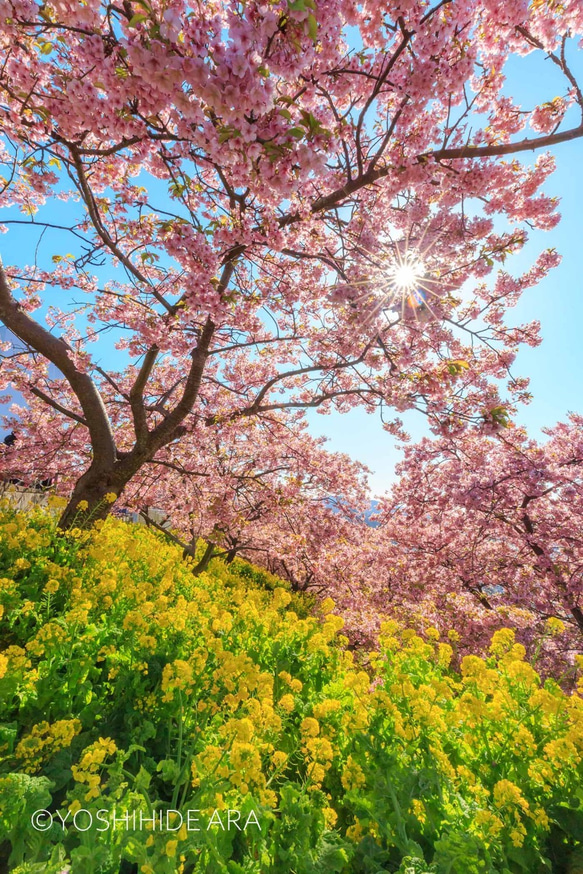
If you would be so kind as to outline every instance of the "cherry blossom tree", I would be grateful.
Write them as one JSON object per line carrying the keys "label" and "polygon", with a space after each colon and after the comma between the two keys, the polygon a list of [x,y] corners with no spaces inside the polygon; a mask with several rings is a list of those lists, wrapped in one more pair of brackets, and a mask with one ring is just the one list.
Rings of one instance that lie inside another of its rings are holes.
{"label": "cherry blossom tree", "polygon": [[294,416],[280,414],[270,419],[235,420],[230,425],[206,429],[206,444],[185,437],[169,462],[162,451],[149,466],[149,476],[143,469],[127,487],[123,500],[148,518],[147,507],[165,508],[172,528],[165,533],[182,546],[186,555],[198,556],[195,573],[203,571],[214,557],[221,556],[229,562],[239,555],[265,567],[289,581],[296,590],[326,590],[319,567],[323,545],[334,548],[343,531],[350,537],[355,525],[362,525],[362,507],[367,505],[369,490],[365,468],[345,455],[326,451],[323,438],[316,439],[306,432],[306,423]]}
{"label": "cherry blossom tree", "polygon": [[[339,601],[355,625],[372,637],[381,614],[402,615],[427,625],[458,629],[472,646],[486,641],[494,628],[510,624],[516,626],[524,642],[536,646],[543,636],[565,629],[546,654],[567,659],[580,650],[583,627],[583,416],[572,414],[567,422],[547,430],[546,439],[538,443],[517,427],[510,427],[491,437],[474,431],[465,435],[463,442],[446,436],[406,448],[397,483],[378,509],[378,528],[369,530],[356,555],[353,541],[347,548],[355,554],[348,585],[337,586]],[[333,561],[342,565],[342,550],[336,550]],[[323,570],[333,580],[331,568]]]}
{"label": "cherry blossom tree", "polygon": [[[583,510],[583,417],[573,414],[568,422],[548,430],[548,439],[540,444],[528,437],[523,429],[512,428],[493,439],[468,435],[461,445],[445,440],[434,442],[426,440],[408,453],[389,513],[391,525],[420,531],[418,554],[424,554],[442,572],[490,610],[497,598],[529,607],[544,619],[554,617],[570,622],[583,634],[583,542],[580,523]],[[440,554],[448,556],[442,565]]]}
{"label": "cherry blossom tree", "polygon": [[[197,557],[193,572],[201,573],[217,555],[231,562],[238,554],[289,580],[296,590],[328,591],[322,571],[324,550],[333,551],[341,540],[355,540],[354,527],[364,528],[363,508],[368,505],[370,490],[365,467],[344,454],[326,451],[324,438],[310,436],[302,411],[285,411],[266,417],[241,418],[188,433],[175,447],[163,449],[135,475],[123,494],[124,509],[139,513],[145,520],[183,548],[185,556]],[[34,472],[41,469],[57,494],[69,495],[81,472],[90,464],[90,449],[82,427],[61,428],[50,407],[29,393],[27,409],[16,407],[10,425],[20,437],[8,446],[0,446],[4,475],[10,481],[33,487],[38,481]],[[152,507],[167,517],[163,523],[151,513]],[[83,508],[72,521],[77,525],[83,515]],[[120,433],[127,429],[117,420]]]}
{"label": "cherry blossom tree", "polygon": [[[161,455],[171,464],[181,441],[203,441],[203,430],[308,407],[344,411],[357,404],[379,411],[389,431],[399,432],[397,413],[410,407],[423,410],[440,433],[473,421],[496,429],[527,386],[509,370],[520,343],[538,343],[536,324],[511,327],[504,320],[507,309],[558,260],[548,251],[520,278],[494,269],[525,243],[528,227],[550,228],[558,220],[555,201],[539,191],[554,167],[547,152],[527,166],[516,157],[583,135],[583,97],[569,63],[570,36],[583,33],[583,10],[578,0],[560,4],[489,0],[357,2],[194,0],[87,0],[5,0],[0,11],[0,152],[4,243],[0,285],[0,318],[25,347],[5,348],[1,382],[46,405],[50,433],[73,433],[85,449],[62,527],[109,512],[105,494],[123,495],[136,476]],[[545,55],[564,77],[564,94],[523,111],[503,91],[507,58],[535,52]],[[14,241],[31,253],[25,262],[12,256]],[[495,379],[508,381],[509,397],[500,397]],[[62,376],[48,375],[50,362]]]}

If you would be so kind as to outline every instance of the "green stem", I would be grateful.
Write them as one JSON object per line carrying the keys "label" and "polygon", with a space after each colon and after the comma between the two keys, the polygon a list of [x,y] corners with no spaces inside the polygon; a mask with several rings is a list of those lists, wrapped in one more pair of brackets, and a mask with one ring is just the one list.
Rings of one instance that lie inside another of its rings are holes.
{"label": "green stem", "polygon": [[[183,742],[183,709],[182,692],[179,691],[180,703],[179,726],[178,740],[177,755],[176,759],[179,776],[181,775],[182,744]],[[178,778],[174,789],[172,799],[172,807],[175,808],[180,790],[180,781]]]}

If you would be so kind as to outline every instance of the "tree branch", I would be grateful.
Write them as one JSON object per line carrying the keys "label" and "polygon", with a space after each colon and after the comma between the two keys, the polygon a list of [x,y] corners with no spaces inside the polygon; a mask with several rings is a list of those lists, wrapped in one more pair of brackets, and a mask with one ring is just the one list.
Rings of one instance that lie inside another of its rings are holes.
{"label": "tree branch", "polygon": [[129,400],[133,418],[137,444],[141,444],[146,438],[149,432],[147,422],[147,418],[143,394],[149,377],[155,365],[159,351],[157,346],[153,345],[144,356],[144,359],[137,377],[133,384],[129,394]]}
{"label": "tree branch", "polygon": [[35,386],[28,386],[29,390],[37,397],[60,413],[86,427],[87,427],[87,422],[83,417],[63,406],[41,390]]}
{"label": "tree branch", "polygon": [[114,463],[116,456],[116,448],[112,428],[100,393],[89,375],[79,370],[71,357],[72,350],[64,340],[55,336],[31,318],[22,308],[12,294],[5,271],[0,260],[0,319],[19,339],[43,355],[57,367],[64,374],[77,398],[84,414],[85,422],[90,434],[94,455],[94,462],[98,465],[110,466]]}

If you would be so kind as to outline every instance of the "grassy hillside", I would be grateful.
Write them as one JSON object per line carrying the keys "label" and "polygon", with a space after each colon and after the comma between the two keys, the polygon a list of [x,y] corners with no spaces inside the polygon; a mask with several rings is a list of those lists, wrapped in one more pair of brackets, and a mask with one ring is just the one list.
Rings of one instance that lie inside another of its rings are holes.
{"label": "grassy hillside", "polygon": [[442,642],[431,628],[424,639],[390,621],[384,625],[378,652],[353,658],[340,634],[342,623],[328,600],[314,614],[277,579],[243,562],[227,566],[216,560],[208,573],[195,578],[179,551],[148,530],[111,520],[90,533],[57,534],[52,518],[41,509],[24,514],[4,508],[0,520],[0,870],[54,874],[202,872],[237,874],[313,874],[317,872],[471,874],[482,872],[576,872],[583,835],[583,705],[579,695],[567,696],[550,680],[543,686],[509,630],[496,633],[489,658],[465,657],[460,675],[449,668],[457,633]]}

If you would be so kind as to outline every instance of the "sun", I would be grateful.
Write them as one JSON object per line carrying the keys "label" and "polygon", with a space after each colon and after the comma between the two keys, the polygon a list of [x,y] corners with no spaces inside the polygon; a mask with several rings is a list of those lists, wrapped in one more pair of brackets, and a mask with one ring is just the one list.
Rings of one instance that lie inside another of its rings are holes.
{"label": "sun", "polygon": [[[387,230],[381,241],[380,250],[372,251],[365,249],[359,252],[367,263],[358,278],[335,288],[349,288],[351,306],[357,307],[360,301],[366,309],[366,321],[372,321],[381,313],[391,322],[396,316],[408,321],[412,315],[416,320],[425,322],[431,318],[440,319],[432,304],[441,296],[442,279],[440,270],[435,267],[430,253],[440,238],[441,234],[434,234],[428,244],[426,240],[427,229],[414,240],[408,231],[403,239],[395,241]],[[357,287],[363,288],[361,294],[353,294]]]}
{"label": "sun", "polygon": [[423,280],[425,272],[425,266],[419,261],[406,260],[392,267],[390,273],[389,282],[398,293],[405,294],[416,291],[419,285]]}

